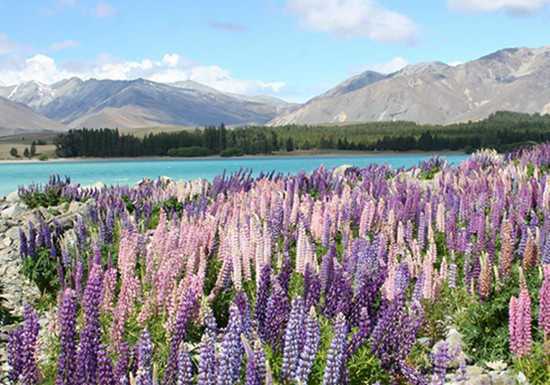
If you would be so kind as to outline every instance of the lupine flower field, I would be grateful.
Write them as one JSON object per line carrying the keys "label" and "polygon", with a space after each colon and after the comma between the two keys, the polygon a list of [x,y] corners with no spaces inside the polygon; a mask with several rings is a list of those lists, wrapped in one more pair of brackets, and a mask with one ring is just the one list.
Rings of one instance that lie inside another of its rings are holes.
{"label": "lupine flower field", "polygon": [[[144,181],[132,187],[82,188],[65,178],[53,177],[47,185],[20,188],[19,194],[29,207],[51,207],[69,202],[87,202],[88,211],[73,223],[34,221],[20,231],[21,271],[40,288],[41,300],[26,307],[22,321],[11,333],[8,340],[9,384],[101,385],[364,384],[472,384],[467,366],[505,364],[513,375],[532,385],[550,384],[550,143],[502,156],[486,149],[455,167],[436,157],[411,169],[395,170],[383,165],[334,171],[321,168],[309,174],[290,175],[264,174],[254,177],[245,171],[207,181],[176,182],[169,180]],[[47,312],[56,314],[46,325],[38,320]],[[460,335],[460,345],[449,338],[450,330]]]}

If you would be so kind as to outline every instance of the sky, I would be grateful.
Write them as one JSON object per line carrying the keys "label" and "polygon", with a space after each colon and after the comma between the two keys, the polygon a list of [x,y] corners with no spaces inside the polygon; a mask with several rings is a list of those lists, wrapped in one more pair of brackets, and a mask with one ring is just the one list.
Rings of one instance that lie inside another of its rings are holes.
{"label": "sky", "polygon": [[329,89],[347,78],[366,70],[390,73],[410,64],[436,60],[455,65],[507,47],[537,47],[550,45],[550,0],[204,0],[0,0],[0,85],[10,85],[32,80],[49,84],[68,77],[123,79],[144,78],[161,82],[193,80],[227,92],[246,94],[268,94],[295,102],[302,102]]}

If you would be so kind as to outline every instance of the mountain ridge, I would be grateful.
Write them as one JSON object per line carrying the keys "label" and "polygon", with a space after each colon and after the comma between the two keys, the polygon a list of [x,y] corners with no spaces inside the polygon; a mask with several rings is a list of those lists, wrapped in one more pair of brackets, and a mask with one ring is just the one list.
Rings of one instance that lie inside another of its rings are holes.
{"label": "mountain ridge", "polygon": [[288,114],[279,116],[267,125],[310,124],[378,121],[408,120],[420,123],[447,124],[464,121],[482,119],[499,110],[534,113],[550,113],[550,46],[538,48],[509,48],[500,50],[454,67],[438,61],[408,65],[399,71],[387,75],[347,92],[342,92],[353,79],[364,76],[368,71],[346,80],[327,92],[311,99],[300,108]]}

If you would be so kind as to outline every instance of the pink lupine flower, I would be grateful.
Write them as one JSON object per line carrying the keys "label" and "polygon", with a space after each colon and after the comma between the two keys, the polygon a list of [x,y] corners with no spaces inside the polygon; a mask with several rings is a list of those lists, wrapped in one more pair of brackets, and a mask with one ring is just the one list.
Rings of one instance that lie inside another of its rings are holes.
{"label": "pink lupine flower", "polygon": [[541,287],[539,291],[539,313],[538,324],[539,328],[543,333],[546,339],[550,339],[550,264],[546,264],[544,267],[544,279]]}
{"label": "pink lupine flower", "polygon": [[510,301],[509,310],[509,328],[510,350],[518,357],[522,357],[528,354],[531,350],[532,343],[531,328],[531,300],[522,276],[522,282],[520,286],[520,293],[518,297],[512,297]]}

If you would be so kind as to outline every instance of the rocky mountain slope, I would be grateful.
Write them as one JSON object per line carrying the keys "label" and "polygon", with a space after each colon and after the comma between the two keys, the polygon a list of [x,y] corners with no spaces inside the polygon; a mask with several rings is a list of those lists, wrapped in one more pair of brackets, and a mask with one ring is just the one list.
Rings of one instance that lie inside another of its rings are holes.
{"label": "rocky mountain slope", "polygon": [[139,79],[129,81],[111,80],[92,80],[83,81],[77,78],[71,78],[48,86],[37,82],[29,82],[9,87],[0,87],[0,96],[25,104],[46,117],[61,123],[71,128],[90,127],[108,127],[131,128],[170,125],[195,126],[212,125],[224,122],[229,125],[240,124],[263,124],[284,112],[288,112],[287,106],[293,106],[276,98],[257,98],[223,93],[207,86],[191,81],[166,84]]}
{"label": "rocky mountain slope", "polygon": [[60,131],[65,129],[64,125],[49,119],[37,113],[30,108],[23,104],[11,101],[0,96],[0,136],[6,136],[29,132],[46,131]]}
{"label": "rocky mountain slope", "polygon": [[314,124],[318,123],[407,120],[422,123],[446,124],[456,122],[483,119],[493,112],[500,110],[534,113],[550,113],[550,46],[536,49],[522,48],[504,49],[470,62],[453,67],[440,62],[423,63],[408,66],[397,72],[387,75],[378,74],[368,71],[344,82],[324,94],[312,99],[300,108],[290,113],[275,118],[270,124],[274,125],[295,124]]}

